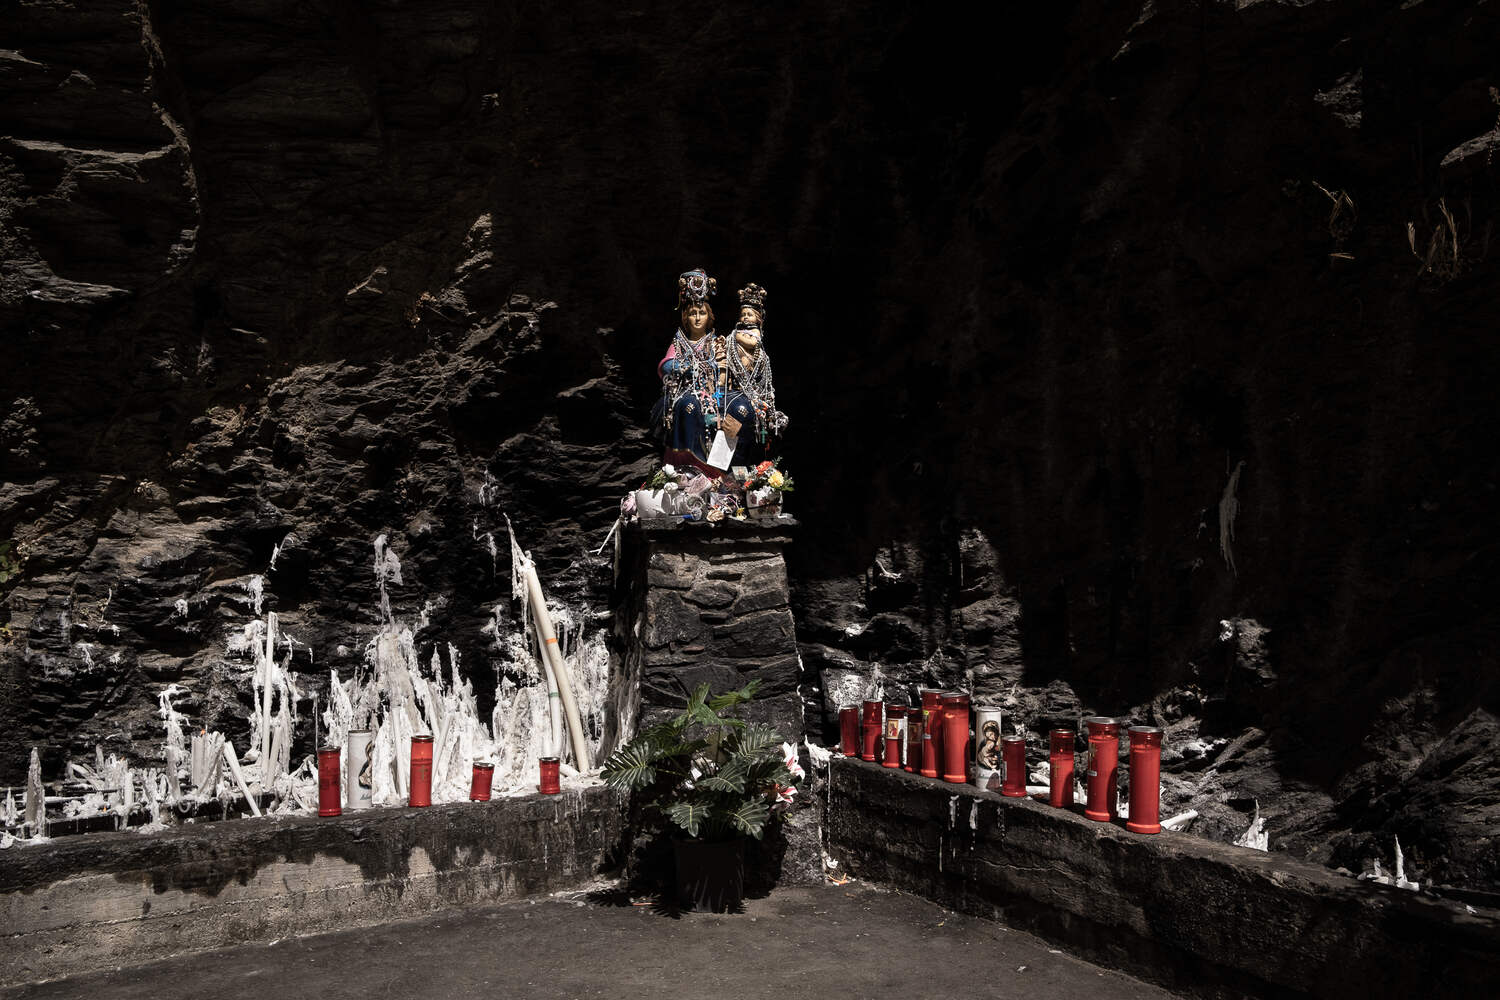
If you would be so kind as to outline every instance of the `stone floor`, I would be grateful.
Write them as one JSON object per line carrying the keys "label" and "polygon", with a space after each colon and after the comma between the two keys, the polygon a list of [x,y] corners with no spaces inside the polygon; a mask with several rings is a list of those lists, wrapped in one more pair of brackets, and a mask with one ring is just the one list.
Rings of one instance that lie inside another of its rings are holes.
{"label": "stone floor", "polygon": [[167,959],[145,966],[0,991],[0,998],[81,997],[164,1000],[210,996],[225,1000],[422,998],[735,997],[990,997],[1039,999],[1107,995],[1114,1000],[1172,997],[1166,991],[1069,956],[1037,938],[992,922],[955,914],[915,897],[854,884],[779,889],[766,898],[747,900],[743,914],[675,914],[649,904],[636,904],[611,888],[568,893],[541,900],[442,912],[429,918]]}

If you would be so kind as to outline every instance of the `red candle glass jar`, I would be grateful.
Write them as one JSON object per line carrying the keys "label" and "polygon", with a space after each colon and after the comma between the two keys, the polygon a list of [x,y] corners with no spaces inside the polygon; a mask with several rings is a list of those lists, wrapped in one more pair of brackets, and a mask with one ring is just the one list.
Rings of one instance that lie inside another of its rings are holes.
{"label": "red candle glass jar", "polygon": [[859,757],[859,708],[855,706],[845,706],[840,708],[839,717],[840,726],[841,752],[845,757]]}
{"label": "red candle glass jar", "polygon": [[1162,730],[1156,727],[1134,726],[1128,729],[1130,770],[1129,813],[1125,827],[1135,833],[1154,834],[1162,831],[1159,820],[1160,798],[1160,760],[1162,740]]}
{"label": "red candle glass jar", "polygon": [[884,730],[885,742],[883,766],[889,768],[899,768],[903,765],[902,754],[905,746],[907,706],[893,703],[885,705],[885,725]]}
{"label": "red candle glass jar", "polygon": [[935,778],[939,776],[939,766],[941,759],[941,730],[942,724],[941,701],[941,693],[933,689],[923,689],[921,693],[924,724],[922,755],[919,767],[920,774],[925,777]]}
{"label": "red candle glass jar", "polygon": [[924,716],[920,707],[913,706],[907,713],[906,720],[907,736],[903,770],[914,774],[920,765],[924,740]]}
{"label": "red candle glass jar", "polygon": [[317,751],[319,782],[319,817],[332,817],[341,815],[341,785],[340,748],[332,746],[324,746]]}
{"label": "red candle glass jar", "polygon": [[1002,744],[1004,763],[1004,779],[1001,791],[1005,797],[1026,797],[1026,766],[1024,738],[1018,735],[1009,735],[1002,738]]}
{"label": "red candle glass jar", "polygon": [[950,783],[968,783],[969,729],[969,695],[956,692],[948,692],[941,695],[943,744],[943,779]]}
{"label": "red candle glass jar", "polygon": [[1072,805],[1074,800],[1075,749],[1076,733],[1067,729],[1052,729],[1049,736],[1049,759],[1050,771],[1049,804],[1057,808],[1064,808]]}
{"label": "red candle glass jar", "polygon": [[1085,815],[1089,819],[1102,822],[1112,821],[1117,813],[1116,788],[1118,761],[1118,738],[1111,735],[1095,735],[1089,737],[1089,751],[1086,782],[1087,796]]}
{"label": "red candle glass jar", "polygon": [[560,757],[541,757],[539,761],[539,791],[543,794],[559,794],[561,790],[560,785]]}
{"label": "red candle glass jar", "polygon": [[861,727],[861,760],[872,762],[876,761],[880,743],[879,739],[883,725],[882,714],[882,702],[875,700],[865,700],[862,706]]}
{"label": "red candle glass jar", "polygon": [[1086,730],[1086,735],[1090,737],[1102,735],[1114,737],[1117,741],[1120,735],[1120,727],[1119,720],[1111,717],[1097,716],[1084,719]]}
{"label": "red candle glass jar", "polygon": [[411,740],[409,798],[409,805],[413,807],[426,807],[431,805],[431,784],[433,760],[433,735],[414,735]]}
{"label": "red candle glass jar", "polygon": [[469,797],[471,801],[490,801],[491,793],[494,770],[494,764],[489,762],[476,761],[473,765],[470,793]]}

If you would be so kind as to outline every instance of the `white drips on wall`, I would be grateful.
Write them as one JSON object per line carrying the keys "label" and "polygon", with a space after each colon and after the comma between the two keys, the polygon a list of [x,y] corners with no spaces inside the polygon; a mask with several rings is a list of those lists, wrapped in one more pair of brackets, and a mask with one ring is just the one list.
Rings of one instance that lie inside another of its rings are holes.
{"label": "white drips on wall", "polygon": [[1383,872],[1379,858],[1372,859],[1372,870],[1358,876],[1360,880],[1373,881],[1377,883],[1414,891],[1421,889],[1418,882],[1408,879],[1406,875],[1404,854],[1398,838],[1394,838],[1394,859],[1395,869],[1393,875]]}
{"label": "white drips on wall", "polygon": [[1239,506],[1237,490],[1245,460],[1241,460],[1234,466],[1218,505],[1219,537],[1221,555],[1227,566],[1237,576],[1237,571],[1232,546],[1234,539],[1234,528]]}
{"label": "white drips on wall", "polygon": [[1263,851],[1269,851],[1269,837],[1266,827],[1266,820],[1261,816],[1257,799],[1256,799],[1253,818],[1247,830],[1233,841],[1237,845]]}

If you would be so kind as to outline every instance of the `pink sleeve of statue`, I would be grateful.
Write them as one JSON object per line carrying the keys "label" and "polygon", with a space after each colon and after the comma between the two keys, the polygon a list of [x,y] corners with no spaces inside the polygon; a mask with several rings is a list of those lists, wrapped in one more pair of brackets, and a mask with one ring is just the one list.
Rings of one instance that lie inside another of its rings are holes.
{"label": "pink sleeve of statue", "polygon": [[664,378],[662,370],[668,361],[674,360],[677,356],[676,341],[670,343],[667,351],[665,355],[659,363],[657,369],[659,378]]}

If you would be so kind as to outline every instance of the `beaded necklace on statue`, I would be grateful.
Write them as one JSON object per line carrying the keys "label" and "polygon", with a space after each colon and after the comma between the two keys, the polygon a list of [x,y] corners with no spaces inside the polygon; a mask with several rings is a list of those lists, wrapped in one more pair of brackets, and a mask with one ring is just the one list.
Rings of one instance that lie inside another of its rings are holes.
{"label": "beaded necklace on statue", "polygon": [[762,341],[752,366],[748,370],[744,365],[738,345],[731,339],[729,354],[729,364],[732,381],[749,400],[759,418],[757,422],[758,436],[763,442],[775,427],[775,393],[771,363],[764,345],[764,336],[758,328],[736,327],[736,332],[743,330],[761,333]]}
{"label": "beaded necklace on statue", "polygon": [[717,335],[711,331],[694,344],[679,326],[674,335],[674,343],[681,366],[664,379],[665,416],[666,426],[671,427],[674,401],[687,391],[698,397],[703,408],[706,430],[716,426],[718,408],[715,396],[717,369],[714,359]]}

